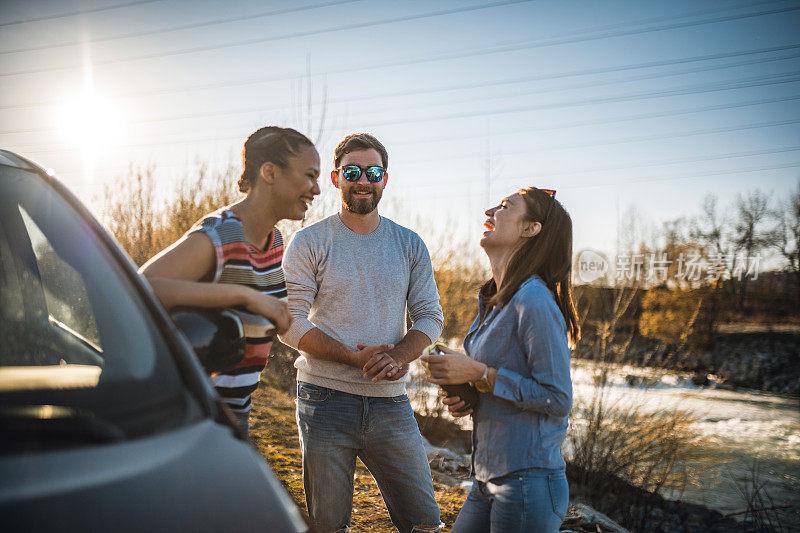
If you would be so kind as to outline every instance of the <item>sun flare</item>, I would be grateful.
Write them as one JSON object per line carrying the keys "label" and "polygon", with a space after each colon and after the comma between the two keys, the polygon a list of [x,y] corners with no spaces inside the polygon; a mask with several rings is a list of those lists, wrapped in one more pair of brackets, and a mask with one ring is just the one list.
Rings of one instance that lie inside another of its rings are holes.
{"label": "sun flare", "polygon": [[119,105],[110,98],[94,90],[86,90],[66,100],[59,115],[59,128],[65,141],[72,147],[82,151],[85,158],[89,158],[93,161],[103,150],[119,142],[122,137],[124,126],[124,118]]}

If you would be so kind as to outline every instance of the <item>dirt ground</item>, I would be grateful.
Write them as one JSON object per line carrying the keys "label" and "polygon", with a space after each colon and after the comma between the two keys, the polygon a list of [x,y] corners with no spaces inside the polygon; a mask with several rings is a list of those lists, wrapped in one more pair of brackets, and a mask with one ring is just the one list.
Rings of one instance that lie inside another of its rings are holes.
{"label": "dirt ground", "polygon": [[[272,383],[272,378],[266,375],[254,396],[251,417],[251,440],[266,459],[291,496],[305,509],[305,501],[302,485],[302,465],[295,416],[295,405],[291,396]],[[352,526],[354,532],[390,532],[395,531],[377,486],[366,467],[359,461],[357,466],[355,484]],[[441,518],[447,527],[443,531],[449,531],[466,496],[464,490],[434,483],[435,495],[441,510]]]}

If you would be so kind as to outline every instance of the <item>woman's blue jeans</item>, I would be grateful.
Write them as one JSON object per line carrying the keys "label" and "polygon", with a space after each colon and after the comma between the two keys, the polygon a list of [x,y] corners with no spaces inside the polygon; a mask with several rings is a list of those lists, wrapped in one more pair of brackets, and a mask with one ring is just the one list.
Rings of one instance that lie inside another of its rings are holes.
{"label": "woman's blue jeans", "polygon": [[532,468],[515,472],[502,477],[483,482],[473,479],[472,488],[459,514],[452,530],[453,533],[502,533],[511,532],[550,533],[558,531],[566,513],[569,496],[569,489],[564,469],[552,470]]}
{"label": "woman's blue jeans", "polygon": [[377,482],[393,523],[401,533],[439,531],[440,513],[434,495],[430,470],[422,439],[407,394],[391,397],[370,397],[355,395],[299,381],[297,391],[297,419],[303,456],[304,487],[309,515],[320,532],[349,531],[352,509],[356,458],[360,458]]}

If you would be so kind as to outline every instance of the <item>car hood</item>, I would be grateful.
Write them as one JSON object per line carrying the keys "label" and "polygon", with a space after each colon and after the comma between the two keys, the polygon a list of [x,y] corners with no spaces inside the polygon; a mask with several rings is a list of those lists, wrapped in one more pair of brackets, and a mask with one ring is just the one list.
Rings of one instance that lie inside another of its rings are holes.
{"label": "car hood", "polygon": [[267,466],[264,460],[251,445],[233,437],[230,429],[206,419],[201,422],[156,436],[117,443],[42,452],[34,451],[0,457],[0,511],[4,524],[12,530],[41,531],[47,530],[150,531],[172,530],[205,531],[237,530],[304,531],[305,525],[296,506]]}

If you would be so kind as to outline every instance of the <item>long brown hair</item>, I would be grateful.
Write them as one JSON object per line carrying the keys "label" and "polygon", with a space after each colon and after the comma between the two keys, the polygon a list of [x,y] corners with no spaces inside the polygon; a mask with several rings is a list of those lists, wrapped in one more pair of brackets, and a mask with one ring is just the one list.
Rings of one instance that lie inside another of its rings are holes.
{"label": "long brown hair", "polygon": [[[480,293],[488,307],[503,305],[509,302],[524,281],[536,274],[542,279],[553,295],[566,323],[570,346],[574,348],[580,337],[580,329],[572,294],[571,278],[572,258],[572,223],[569,215],[560,202],[535,187],[531,187],[517,191],[524,201],[527,220],[542,222],[542,229],[538,234],[525,240],[511,255],[504,276],[502,285],[499,291],[493,278],[482,286]],[[551,201],[553,205],[548,216],[548,211]]]}

